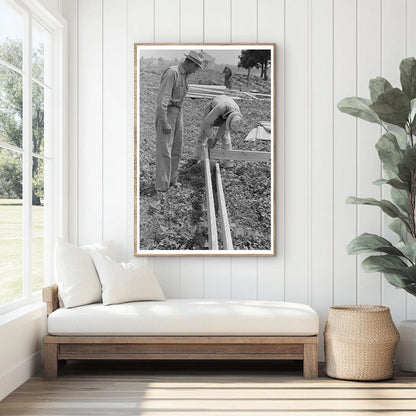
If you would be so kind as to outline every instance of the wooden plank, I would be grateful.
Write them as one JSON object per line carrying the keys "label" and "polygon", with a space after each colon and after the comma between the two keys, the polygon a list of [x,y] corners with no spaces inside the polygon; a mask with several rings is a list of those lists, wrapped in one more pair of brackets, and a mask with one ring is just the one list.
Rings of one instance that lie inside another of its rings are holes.
{"label": "wooden plank", "polygon": [[216,176],[217,192],[218,208],[220,216],[221,232],[222,236],[223,248],[225,250],[233,250],[233,246],[229,223],[227,210],[223,188],[219,163],[216,163]]}
{"label": "wooden plank", "polygon": [[177,343],[181,344],[202,343],[227,344],[231,343],[240,344],[246,343],[251,344],[295,344],[318,343],[318,336],[278,336],[274,337],[270,336],[54,336],[48,335],[43,338],[44,344],[53,343],[72,344],[70,343],[81,344],[90,344],[94,343],[111,344],[160,343]]}
{"label": "wooden plank", "polygon": [[252,151],[232,150],[210,149],[210,159],[227,160],[238,160],[256,162],[256,161],[263,162],[270,162],[271,158],[270,152]]}
{"label": "wooden plank", "polygon": [[[304,344],[246,344],[218,344],[214,343],[206,344],[202,343],[184,344],[167,343],[159,344],[150,343],[130,344],[98,344],[61,344],[59,347],[59,355],[72,353],[73,354],[81,353],[90,354],[103,353],[124,354],[187,354],[206,353],[215,354],[219,353],[224,354],[233,354],[240,353],[261,355],[266,354],[291,353],[304,354]],[[317,344],[307,344],[311,346]]]}
{"label": "wooden plank", "polygon": [[213,191],[211,176],[210,161],[208,157],[208,151],[209,150],[205,149],[204,166],[205,164],[205,189],[206,193],[207,213],[208,234],[209,242],[209,248],[212,250],[219,250],[216,220]]}
{"label": "wooden plank", "polygon": [[[95,353],[91,354],[87,353],[59,353],[59,359],[84,359],[105,360],[109,359],[120,360],[260,360],[303,360],[303,354],[295,353],[280,354],[276,353],[253,354],[249,353],[175,353],[128,353],[124,354],[118,353],[110,353]],[[49,379],[54,377],[45,377]]]}
{"label": "wooden plank", "polygon": [[59,308],[58,290],[58,286],[56,285],[51,285],[53,286],[49,286],[42,289],[42,294],[43,302],[45,302],[47,307],[47,315],[51,314],[53,311]]}
{"label": "wooden plank", "polygon": [[58,378],[58,344],[44,344],[44,370],[43,374],[45,378]]}
{"label": "wooden plank", "polygon": [[203,88],[217,90],[226,90],[226,87],[221,85],[200,84],[189,84],[189,88]]}
{"label": "wooden plank", "polygon": [[303,367],[304,377],[308,379],[318,378],[318,344],[304,344],[303,363]]}

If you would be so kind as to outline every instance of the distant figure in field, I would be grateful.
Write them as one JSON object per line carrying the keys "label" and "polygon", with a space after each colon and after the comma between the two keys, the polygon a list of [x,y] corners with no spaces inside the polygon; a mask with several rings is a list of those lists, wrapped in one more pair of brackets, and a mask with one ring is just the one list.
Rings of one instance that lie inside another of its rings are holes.
{"label": "distant figure in field", "polygon": [[183,62],[168,68],[162,74],[160,87],[157,99],[156,122],[156,131],[157,135],[156,142],[156,169],[155,190],[158,192],[166,192],[172,184],[178,187],[177,177],[179,164],[181,159],[183,139],[183,115],[182,106],[189,87],[188,82],[188,75],[195,73],[198,69],[202,69],[202,60],[199,54],[195,51],[190,51]]}
{"label": "distant figure in field", "polygon": [[[201,124],[199,137],[194,152],[193,159],[197,160],[202,158],[204,149],[208,143],[209,150],[214,147],[219,139],[220,141],[222,150],[232,150],[231,135],[231,131],[236,132],[241,130],[243,122],[243,117],[237,103],[230,97],[226,95],[220,95],[213,98],[204,111],[203,119]],[[223,164],[223,168],[230,168],[234,166],[233,160],[225,160]],[[215,138],[208,139],[209,133],[213,127],[218,127]]]}
{"label": "distant figure in field", "polygon": [[232,70],[228,67],[230,66],[226,65],[223,71],[224,77],[224,84],[227,88],[231,89],[232,87]]}

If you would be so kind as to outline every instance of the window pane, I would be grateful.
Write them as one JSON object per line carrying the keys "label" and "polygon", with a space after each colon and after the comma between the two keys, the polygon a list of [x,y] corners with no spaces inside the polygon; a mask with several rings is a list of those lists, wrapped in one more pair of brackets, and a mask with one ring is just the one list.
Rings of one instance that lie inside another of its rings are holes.
{"label": "window pane", "polygon": [[23,13],[14,8],[11,2],[3,0],[0,0],[0,14],[1,18],[0,31],[0,58],[10,64],[22,70],[22,65],[23,61],[22,56],[22,51],[24,28],[24,20]]}
{"label": "window pane", "polygon": [[22,296],[23,292],[22,286],[23,272],[23,218],[22,195],[22,158],[21,154],[1,148],[0,149],[0,304],[16,299]]}
{"label": "window pane", "polygon": [[23,128],[22,124],[23,112],[22,89],[22,76],[18,73],[4,66],[0,65],[0,142],[3,141],[7,142],[21,148],[23,139]]}
{"label": "window pane", "polygon": [[32,29],[32,64],[33,78],[43,82],[48,85],[50,85],[50,58],[51,38],[50,33],[41,27],[37,22],[33,20]]}
{"label": "window pane", "polygon": [[33,159],[32,172],[32,291],[34,292],[39,290],[43,287],[44,277],[44,162],[42,159],[34,157]]}
{"label": "window pane", "polygon": [[32,152],[39,154],[44,155],[44,142],[45,120],[45,99],[44,88],[40,85],[34,82],[32,84],[32,126]]}

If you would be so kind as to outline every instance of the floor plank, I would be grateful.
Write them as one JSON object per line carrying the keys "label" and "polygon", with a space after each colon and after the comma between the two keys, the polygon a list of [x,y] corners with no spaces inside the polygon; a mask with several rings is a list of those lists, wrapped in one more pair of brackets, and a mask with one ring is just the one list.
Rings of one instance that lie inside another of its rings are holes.
{"label": "floor plank", "polygon": [[107,416],[111,415],[124,416],[140,415],[145,416],[193,416],[197,415],[218,416],[278,415],[303,416],[331,415],[342,416],[401,415],[416,415],[416,373],[407,373],[396,370],[394,379],[378,382],[360,382],[329,379],[324,372],[324,367],[320,365],[318,379],[307,380],[302,377],[302,363],[271,363],[175,362],[78,362],[74,361],[65,366],[58,380],[45,380],[39,375],[30,379],[0,403],[0,415],[15,416],[62,416]]}

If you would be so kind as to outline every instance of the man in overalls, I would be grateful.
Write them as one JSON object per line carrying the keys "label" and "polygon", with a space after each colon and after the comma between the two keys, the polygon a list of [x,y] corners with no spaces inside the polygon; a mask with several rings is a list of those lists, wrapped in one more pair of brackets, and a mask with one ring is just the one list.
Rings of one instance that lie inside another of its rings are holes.
{"label": "man in overalls", "polygon": [[[203,151],[207,144],[209,149],[213,148],[219,139],[222,150],[232,150],[231,135],[231,131],[237,132],[242,130],[243,118],[239,107],[235,100],[226,95],[220,95],[213,98],[204,111],[203,119],[200,128],[200,132],[197,144],[194,150],[193,159],[201,159],[203,156]],[[218,127],[215,138],[208,139],[209,132],[214,127]],[[230,160],[225,160],[222,165],[225,168],[231,168],[235,164]]]}
{"label": "man in overalls", "polygon": [[185,54],[186,59],[180,64],[169,67],[162,73],[161,83],[157,99],[156,122],[156,131],[157,135],[156,142],[156,171],[155,188],[157,192],[165,192],[170,188],[168,186],[177,184],[177,179],[178,169],[182,153],[183,113],[182,108],[184,99],[188,90],[188,75],[195,73],[197,69],[202,69],[202,59],[196,51],[190,51],[187,55]]}

